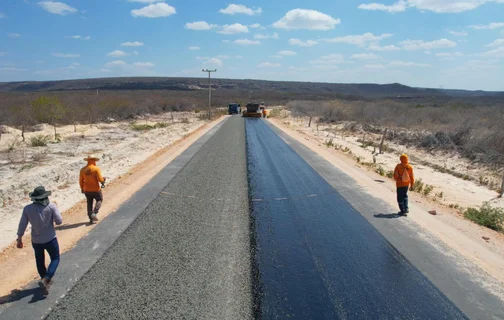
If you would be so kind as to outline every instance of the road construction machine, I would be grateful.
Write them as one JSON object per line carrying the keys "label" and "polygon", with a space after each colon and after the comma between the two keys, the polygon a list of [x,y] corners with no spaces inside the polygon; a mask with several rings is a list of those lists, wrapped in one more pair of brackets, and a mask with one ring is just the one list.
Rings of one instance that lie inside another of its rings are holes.
{"label": "road construction machine", "polygon": [[243,113],[243,117],[247,117],[260,118],[262,117],[262,113],[260,109],[260,105],[257,103],[247,103],[245,109],[245,110]]}

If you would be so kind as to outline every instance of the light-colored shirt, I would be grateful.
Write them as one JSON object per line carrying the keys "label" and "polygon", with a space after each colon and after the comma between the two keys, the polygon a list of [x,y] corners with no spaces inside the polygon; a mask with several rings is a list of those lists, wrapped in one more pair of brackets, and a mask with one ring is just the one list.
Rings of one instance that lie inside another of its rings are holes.
{"label": "light-colored shirt", "polygon": [[31,225],[31,230],[32,242],[38,244],[42,244],[50,242],[57,236],[54,228],[54,224],[58,225],[62,224],[62,217],[60,211],[54,203],[50,203],[49,205],[45,206],[39,203],[33,203],[24,207],[22,215],[19,224],[17,236],[22,237],[27,229],[28,221]]}

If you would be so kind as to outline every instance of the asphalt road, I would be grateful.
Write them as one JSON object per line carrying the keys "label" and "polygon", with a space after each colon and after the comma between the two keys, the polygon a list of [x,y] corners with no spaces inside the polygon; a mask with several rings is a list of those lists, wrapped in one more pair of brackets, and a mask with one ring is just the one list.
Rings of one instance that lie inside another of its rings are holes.
{"label": "asphalt road", "polygon": [[373,218],[374,214],[391,209],[356,189],[349,177],[313,153],[287,138],[288,144],[262,119],[245,119],[234,115],[200,139],[114,213],[99,224],[72,250],[64,254],[51,295],[45,300],[37,299],[35,282],[18,294],[13,305],[0,310],[0,319],[40,319],[48,314],[47,319],[324,319],[467,319],[459,308],[474,319],[503,319],[501,302],[484,288],[478,279],[461,272],[452,259],[418,236],[418,231],[401,222]]}
{"label": "asphalt road", "polygon": [[442,293],[413,266],[361,215],[263,121],[250,120],[246,122],[249,183],[255,234],[256,286],[260,295],[256,299],[259,303],[256,313],[264,319],[466,319],[465,315]]}
{"label": "asphalt road", "polygon": [[250,279],[249,217],[245,152],[244,122],[239,116],[226,122],[220,129],[202,148],[107,252],[77,284],[46,319],[231,319],[247,319],[252,317],[252,299]]}

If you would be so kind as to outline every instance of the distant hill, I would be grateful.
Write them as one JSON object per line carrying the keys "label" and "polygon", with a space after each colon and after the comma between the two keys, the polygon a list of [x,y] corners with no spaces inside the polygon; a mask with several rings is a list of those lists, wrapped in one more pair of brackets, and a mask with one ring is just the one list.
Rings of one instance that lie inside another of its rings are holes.
{"label": "distant hill", "polygon": [[[485,97],[504,96],[504,92],[494,92],[415,88],[396,83],[392,84],[349,84],[277,81],[222,79],[212,79],[212,86],[216,89],[226,90],[262,92],[267,91],[290,93],[307,93],[315,95],[337,94],[367,98],[415,98],[436,97],[441,98],[460,97]],[[123,78],[107,78],[52,81],[33,81],[0,83],[0,92],[33,92],[87,90],[159,90],[192,91],[207,90],[207,78],[175,78],[153,77],[125,77]]]}

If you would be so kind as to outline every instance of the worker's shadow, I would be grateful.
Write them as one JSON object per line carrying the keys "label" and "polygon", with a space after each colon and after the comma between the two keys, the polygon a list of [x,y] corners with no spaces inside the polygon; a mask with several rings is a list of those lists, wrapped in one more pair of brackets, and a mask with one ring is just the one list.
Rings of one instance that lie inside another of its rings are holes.
{"label": "worker's shadow", "polygon": [[35,303],[46,299],[46,298],[42,293],[41,289],[37,287],[38,288],[34,288],[22,290],[12,290],[11,294],[1,297],[0,298],[0,305],[8,304],[11,303],[16,302],[25,298],[31,295],[32,297],[30,301],[27,303]]}
{"label": "worker's shadow", "polygon": [[83,222],[79,223],[71,224],[67,225],[63,225],[55,227],[56,230],[64,230],[77,228],[83,226],[88,226],[91,224],[88,222]]}
{"label": "worker's shadow", "polygon": [[386,219],[394,219],[402,217],[396,213],[392,213],[394,214],[375,214],[374,216],[375,218]]}

